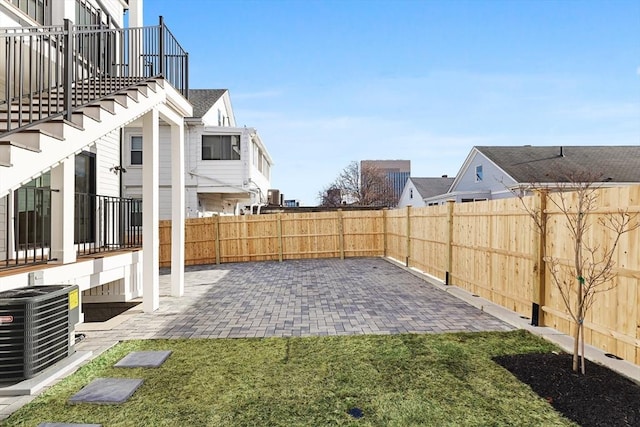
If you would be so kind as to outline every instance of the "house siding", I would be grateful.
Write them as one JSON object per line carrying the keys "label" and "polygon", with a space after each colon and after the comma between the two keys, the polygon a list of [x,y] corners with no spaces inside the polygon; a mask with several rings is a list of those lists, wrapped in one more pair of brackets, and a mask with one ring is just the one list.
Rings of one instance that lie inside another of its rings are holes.
{"label": "house siding", "polygon": [[[257,196],[252,197],[248,194],[249,190],[258,187],[262,201],[266,201],[266,196],[270,181],[253,164],[253,155],[251,135],[256,130],[249,128],[212,127],[207,128],[201,125],[187,125],[185,133],[185,195],[186,217],[197,217],[199,211],[219,211],[232,214],[234,210],[225,204],[222,196],[215,198],[210,194],[226,194],[233,204],[238,203],[243,207],[259,201]],[[160,172],[159,207],[159,219],[171,219],[171,141],[170,128],[161,125],[159,139],[159,166]],[[206,134],[241,134],[241,160],[201,160],[202,136]],[[127,173],[122,175],[125,197],[136,198],[142,197],[142,165],[130,165],[131,136],[142,135],[142,128],[130,127],[123,131],[123,160]]]}
{"label": "house siding", "polygon": [[[398,208],[402,208],[407,206],[418,207],[423,207],[427,205],[425,203],[413,182],[409,179],[406,184],[400,196],[398,203]],[[413,198],[410,197],[413,190]]]}
{"label": "house siding", "polygon": [[[231,113],[230,102],[228,91],[223,96],[218,99],[204,115],[201,119],[204,125],[209,126],[234,127],[236,126],[235,119],[232,112]],[[219,113],[220,114],[221,122],[219,119]]]}
{"label": "house siding", "polygon": [[110,133],[96,142],[95,146],[88,150],[96,154],[96,172],[97,186],[96,190],[97,194],[107,196],[112,196],[116,197],[120,195],[120,173],[114,172],[113,168],[120,164],[120,155],[119,130],[115,130]]}
{"label": "house siding", "polygon": [[[463,171],[456,185],[451,191],[454,193],[477,192],[490,192],[490,199],[510,197],[511,193],[506,188],[515,182],[493,163],[480,153],[476,152],[470,160],[467,168]],[[483,177],[482,181],[476,182],[476,166],[482,166],[483,172]]]}

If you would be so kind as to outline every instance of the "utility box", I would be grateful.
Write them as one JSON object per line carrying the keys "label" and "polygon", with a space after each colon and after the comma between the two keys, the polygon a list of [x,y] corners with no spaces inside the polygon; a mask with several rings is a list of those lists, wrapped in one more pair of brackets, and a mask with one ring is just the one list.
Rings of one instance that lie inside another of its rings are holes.
{"label": "utility box", "polygon": [[19,288],[0,292],[0,382],[15,382],[30,378],[73,353],[75,340],[75,326],[79,320],[79,289],[77,285],[41,285]]}

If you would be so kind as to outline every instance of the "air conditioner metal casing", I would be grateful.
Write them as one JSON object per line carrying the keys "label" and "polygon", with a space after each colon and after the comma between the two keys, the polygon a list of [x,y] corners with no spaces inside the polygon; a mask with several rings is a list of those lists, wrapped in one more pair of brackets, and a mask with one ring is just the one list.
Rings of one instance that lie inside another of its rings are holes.
{"label": "air conditioner metal casing", "polygon": [[31,378],[40,372],[74,353],[74,329],[79,317],[79,291],[77,285],[51,285],[49,286],[31,286],[0,292],[0,382],[13,382]]}

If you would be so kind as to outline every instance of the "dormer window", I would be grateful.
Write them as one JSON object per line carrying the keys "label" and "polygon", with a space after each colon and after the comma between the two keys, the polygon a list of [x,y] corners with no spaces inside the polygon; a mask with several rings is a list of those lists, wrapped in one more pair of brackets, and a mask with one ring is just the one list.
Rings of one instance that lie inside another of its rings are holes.
{"label": "dormer window", "polygon": [[475,182],[479,182],[483,181],[483,169],[482,165],[478,165],[475,169]]}

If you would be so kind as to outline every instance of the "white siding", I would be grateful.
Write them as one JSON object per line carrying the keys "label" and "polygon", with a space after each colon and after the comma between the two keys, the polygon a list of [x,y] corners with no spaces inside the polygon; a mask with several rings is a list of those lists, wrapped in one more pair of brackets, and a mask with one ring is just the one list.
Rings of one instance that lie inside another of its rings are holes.
{"label": "white siding", "polygon": [[[480,153],[476,152],[468,164],[466,170],[462,171],[460,178],[456,184],[455,188],[452,188],[452,192],[479,192],[486,191],[491,192],[493,198],[499,198],[499,194],[509,196],[506,192],[506,187],[514,184],[514,181],[509,177],[492,162]],[[475,176],[476,172],[476,167],[482,165],[483,177],[482,181],[477,181]]]}
{"label": "white siding", "polygon": [[225,92],[223,96],[218,99],[203,116],[201,119],[203,124],[209,126],[236,127],[236,124],[232,109],[228,92]]}
{"label": "white siding", "polygon": [[407,206],[418,207],[422,207],[427,206],[412,181],[409,179],[406,184],[400,197],[398,203],[398,208],[402,208]]}
{"label": "white siding", "polygon": [[90,150],[96,154],[96,173],[97,177],[96,190],[97,194],[116,197],[120,195],[120,174],[113,170],[114,167],[120,164],[120,152],[119,131],[114,131],[96,142],[95,146]]}
{"label": "white siding", "polygon": [[[243,208],[257,202],[266,202],[267,191],[270,187],[270,179],[262,174],[253,164],[253,144],[251,135],[256,133],[255,129],[196,125],[187,125],[185,129],[185,204],[187,217],[197,217],[199,212],[208,211],[234,213],[236,204]],[[171,215],[171,152],[170,127],[161,125],[159,138],[160,188],[159,214],[161,219],[170,219]],[[201,160],[202,134],[241,134],[241,160]],[[125,197],[140,197],[142,193],[142,166],[130,164],[130,141],[132,135],[141,135],[141,128],[130,127],[123,132],[124,142],[123,164],[127,171],[123,176],[124,190]],[[265,148],[261,146],[265,160],[269,158]]]}
{"label": "white siding", "polygon": [[[122,163],[127,172],[122,175],[122,180],[125,191],[124,190],[125,197],[132,197],[132,194],[141,195],[142,177],[142,165],[131,165],[131,136],[142,136],[142,128],[125,128],[123,132],[123,142],[122,144],[123,148]],[[136,187],[133,189],[130,187]]]}

